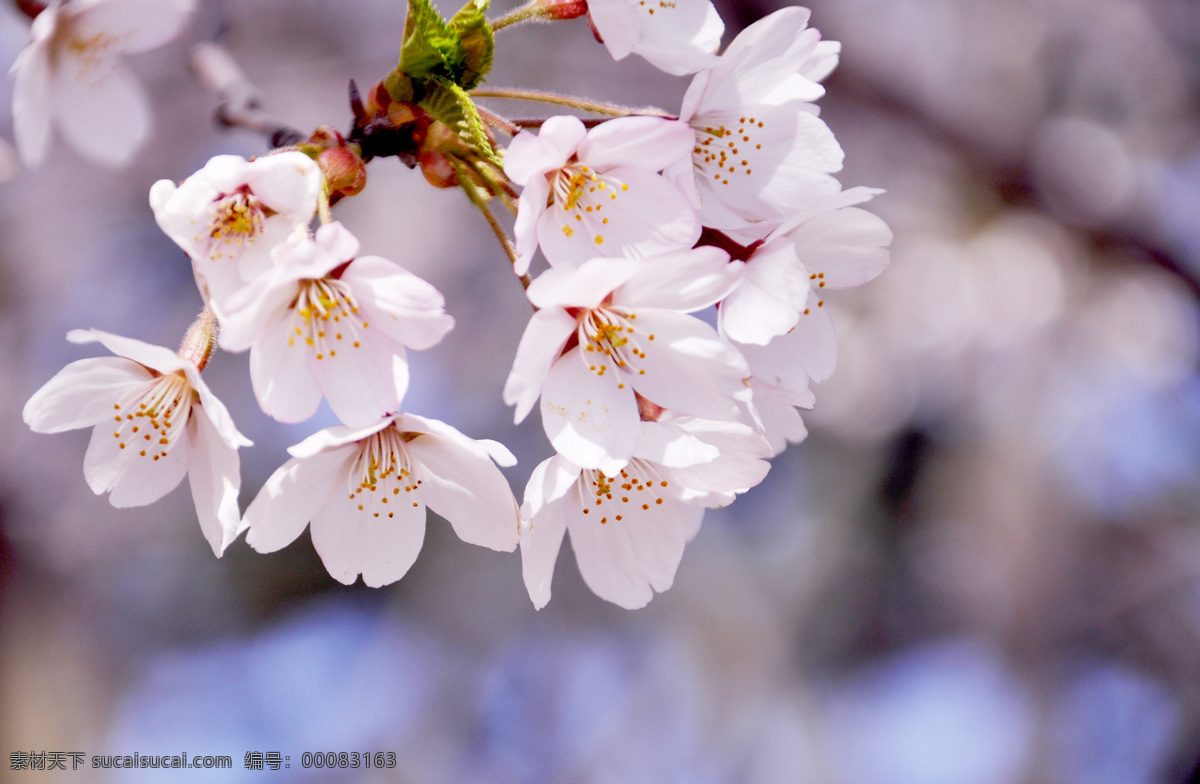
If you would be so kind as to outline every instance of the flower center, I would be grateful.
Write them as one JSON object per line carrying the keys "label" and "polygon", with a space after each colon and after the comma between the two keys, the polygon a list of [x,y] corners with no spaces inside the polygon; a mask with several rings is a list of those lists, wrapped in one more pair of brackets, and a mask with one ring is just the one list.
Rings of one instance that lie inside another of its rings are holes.
{"label": "flower center", "polygon": [[579,229],[590,236],[596,245],[604,244],[603,227],[610,220],[600,214],[604,207],[618,198],[618,193],[628,191],[630,187],[615,178],[596,173],[588,166],[575,161],[547,175],[551,185],[547,207],[559,206],[562,212],[558,215],[564,235],[571,239]]}
{"label": "flower center", "polygon": [[[693,150],[694,165],[701,178],[722,185],[729,185],[729,175],[752,175],[754,159],[761,155],[762,144],[754,139],[765,126],[765,122],[753,117],[739,117],[737,121],[720,124],[693,125],[696,137],[696,144]],[[699,117],[693,122],[702,122]]]}
{"label": "flower center", "polygon": [[390,425],[382,430],[362,440],[349,474],[349,497],[359,511],[377,518],[383,515],[394,519],[396,506],[409,502],[414,507],[420,507],[420,500],[411,500],[408,494],[416,491],[422,483],[415,466],[411,461],[404,445],[420,434],[399,431]]}
{"label": "flower center", "polygon": [[212,260],[216,260],[229,255],[233,255],[233,250],[249,243],[261,232],[263,221],[276,213],[267,207],[244,186],[234,193],[222,196],[212,204],[207,232],[207,249]]}
{"label": "flower center", "polygon": [[119,449],[133,448],[136,457],[148,457],[155,461],[166,456],[183,431],[190,413],[194,392],[181,371],[158,377],[143,393],[114,404],[116,428],[114,433]]}
{"label": "flower center", "polygon": [[369,327],[348,284],[340,280],[328,278],[301,280],[299,293],[293,305],[293,334],[289,336],[288,346],[295,345],[296,339],[301,339],[306,346],[312,349],[317,360],[336,356],[339,349],[361,349],[363,337],[362,332]]}
{"label": "flower center", "polygon": [[663,492],[669,485],[652,465],[635,457],[621,472],[619,476],[609,477],[599,470],[587,469],[582,472],[578,485],[583,514],[590,516],[594,512],[599,515],[601,524],[607,524],[610,520],[620,522],[628,518],[635,519],[663,503]]}
{"label": "flower center", "polygon": [[[602,377],[608,372],[608,362],[614,363],[619,370],[630,374],[645,375],[646,370],[636,366],[647,356],[642,347],[642,342],[632,323],[637,317],[635,313],[602,305],[581,315],[578,331],[579,344],[584,347],[584,351],[598,355],[589,363],[589,369]],[[649,334],[647,342],[655,340],[655,335]],[[624,383],[618,383],[619,388],[624,388]]]}

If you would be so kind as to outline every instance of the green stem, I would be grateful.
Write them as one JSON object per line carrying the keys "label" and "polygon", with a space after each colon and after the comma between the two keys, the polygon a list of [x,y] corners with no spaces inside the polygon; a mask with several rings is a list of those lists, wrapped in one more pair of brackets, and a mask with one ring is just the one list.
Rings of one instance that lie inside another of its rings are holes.
{"label": "green stem", "polygon": [[[514,245],[472,183],[470,178],[467,174],[468,166],[454,159],[449,158],[459,177],[460,185],[470,200],[481,212],[509,258],[511,264],[515,266],[518,258]],[[530,275],[518,276],[524,288],[528,289],[531,282]]]}
{"label": "green stem", "polygon": [[503,28],[533,19],[542,17],[538,0],[530,0],[532,1],[500,17],[489,24],[494,32]]}
{"label": "green stem", "polygon": [[506,88],[479,88],[469,92],[471,98],[502,98],[533,101],[569,107],[585,111],[616,117],[639,115],[647,115],[675,119],[674,116],[654,107],[633,108],[541,91]]}

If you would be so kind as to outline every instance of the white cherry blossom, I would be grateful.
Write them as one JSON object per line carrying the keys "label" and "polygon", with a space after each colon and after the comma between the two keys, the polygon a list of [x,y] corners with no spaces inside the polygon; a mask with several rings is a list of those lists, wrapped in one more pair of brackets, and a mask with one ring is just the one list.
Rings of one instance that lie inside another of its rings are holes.
{"label": "white cherry blossom", "polygon": [[822,46],[819,32],[807,27],[808,9],[794,7],[782,9],[752,24],[739,34],[712,68],[696,75],[684,98],[679,120],[694,131],[691,160],[671,166],[665,173],[696,200],[703,225],[722,230],[744,230],[762,222],[780,222],[796,212],[808,210],[839,192],[840,186],[831,174],[840,170],[844,153],[812,103],[825,91],[817,81],[836,65],[837,44]]}
{"label": "white cherry blossom", "polygon": [[882,272],[889,260],[888,246],[893,235],[884,222],[873,214],[849,205],[860,203],[881,192],[877,189],[853,188],[838,194],[820,209],[795,217],[770,235],[746,259],[746,274],[737,289],[720,304],[718,325],[723,335],[737,342],[763,345],[795,328],[803,316],[818,311],[818,318],[823,318],[824,294],[830,290],[861,285]]}
{"label": "white cherry blossom", "polygon": [[359,241],[338,222],[320,227],[313,238],[290,244],[278,265],[228,298],[219,341],[229,351],[251,350],[250,367],[254,391],[264,412],[284,422],[302,421],[315,413],[323,395],[342,422],[357,426],[367,425],[398,409],[409,382],[405,347],[422,350],[438,343],[455,323],[444,311],[444,298],[434,287],[393,262],[376,256],[357,256]]}
{"label": "white cherry blossom", "polygon": [[688,74],[709,66],[713,63],[724,29],[724,24],[710,0],[588,0],[588,12],[595,31],[615,60],[621,60],[631,53],[638,54],[665,72],[676,75]]}
{"label": "white cherry blossom", "polygon": [[150,190],[150,203],[159,227],[191,257],[198,287],[219,318],[224,316],[224,302],[232,293],[267,270],[272,265],[272,251],[300,227],[307,227],[315,215],[322,181],[319,165],[302,152],[286,151],[249,161],[234,155],[218,155],[180,185],[168,180],[157,181]]}
{"label": "white cherry blossom", "polygon": [[143,88],[120,61],[123,56],[159,47],[175,37],[190,16],[194,0],[54,0],[33,20],[30,42],[17,58],[11,70],[15,77],[13,104],[14,133],[22,161],[28,166],[37,166],[47,154],[52,126],[57,125],[67,142],[81,154],[98,163],[113,166],[125,165],[150,134],[151,116]]}
{"label": "white cherry blossom", "polygon": [[239,447],[252,445],[236,429],[228,413],[201,378],[197,364],[164,348],[96,330],[75,330],[67,336],[74,343],[99,342],[118,356],[84,359],[69,364],[31,397],[23,411],[24,420],[34,432],[49,433],[94,426],[84,463],[84,476],[94,493],[110,492],[109,501],[116,507],[142,506],[158,500],[188,475],[200,525],[215,554],[220,556],[238,533]]}
{"label": "white cherry blossom", "polygon": [[577,117],[560,116],[547,119],[536,136],[525,132],[514,138],[505,155],[505,172],[523,189],[514,231],[518,261],[514,271],[524,275],[539,244],[550,265],[577,265],[597,256],[636,258],[693,246],[702,230],[694,209],[682,191],[657,173],[664,168],[688,158],[693,140],[690,128],[656,117],[614,118],[588,131]]}
{"label": "white cherry blossom", "polygon": [[712,327],[688,313],[708,307],[728,294],[742,276],[742,262],[730,262],[724,250],[707,247],[640,260],[594,259],[576,269],[552,268],[533,282],[527,294],[538,309],[523,335],[504,392],[505,402],[516,407],[515,421],[523,420],[540,396],[544,430],[558,452],[578,465],[614,474],[630,460],[638,435],[639,410],[635,392],[653,403],[680,413],[712,419],[734,419],[737,415],[736,399],[749,393],[742,380],[749,374],[743,359]]}
{"label": "white cherry blossom", "polygon": [[536,609],[550,601],[552,571],[567,529],[584,582],[600,597],[628,609],[637,609],[671,586],[685,546],[699,530],[704,507],[724,506],[766,477],[771,448],[752,428],[738,422],[713,422],[669,415],[659,421],[641,421],[632,460],[621,471],[610,474],[594,469],[582,469],[559,454],[536,467],[526,489],[522,513],[521,545],[524,582]]}
{"label": "white cherry blossom", "polygon": [[444,423],[409,414],[397,414],[366,428],[333,427],[319,432],[289,450],[293,457],[271,476],[246,512],[242,523],[248,528],[247,541],[257,552],[275,552],[295,540],[311,521],[311,541],[332,577],[349,585],[361,574],[367,586],[377,587],[397,581],[410,569],[422,546],[426,522],[426,506],[446,519],[463,541],[501,551],[514,551],[518,542],[519,513],[508,484],[494,462],[504,466],[515,465],[515,459],[500,443],[471,439]]}

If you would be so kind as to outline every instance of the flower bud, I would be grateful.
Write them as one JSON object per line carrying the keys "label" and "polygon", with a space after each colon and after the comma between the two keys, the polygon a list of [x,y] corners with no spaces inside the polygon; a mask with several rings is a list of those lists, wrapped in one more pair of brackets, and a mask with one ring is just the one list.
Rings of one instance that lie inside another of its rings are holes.
{"label": "flower bud", "polygon": [[541,0],[538,4],[538,16],[543,19],[556,20],[567,20],[577,18],[588,13],[588,6],[586,0]]}
{"label": "flower bud", "polygon": [[345,146],[327,148],[316,158],[331,193],[331,199],[355,195],[362,191],[365,186],[367,178],[366,166],[359,156]]}
{"label": "flower bud", "polygon": [[215,316],[207,306],[189,328],[182,342],[177,355],[182,359],[191,363],[199,370],[203,370],[207,363],[215,347],[218,325]]}

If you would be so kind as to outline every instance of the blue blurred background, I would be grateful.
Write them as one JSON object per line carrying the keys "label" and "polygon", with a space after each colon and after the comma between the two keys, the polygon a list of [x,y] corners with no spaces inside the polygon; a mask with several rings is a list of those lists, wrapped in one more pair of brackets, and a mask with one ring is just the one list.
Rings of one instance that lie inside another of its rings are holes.
{"label": "blue blurred background", "polygon": [[[219,36],[261,89],[264,109],[294,127],[348,126],[347,79],[370,85],[394,66],[405,5],[397,0],[206,2],[182,41],[131,61],[154,95],[155,138],[127,171],[99,170],[57,143],[52,161],[0,187],[0,700],[0,780],[139,781],[143,780],[842,784],[1183,784],[1200,761],[1200,404],[1197,304],[1200,270],[1200,6],[1189,0],[813,0],[813,24],[844,45],[841,66],[829,80],[822,113],[847,151],[842,183],[887,188],[870,206],[895,229],[892,266],[874,283],[832,301],[841,350],[838,373],[817,390],[808,441],[777,458],[766,483],[727,509],[709,514],[670,591],[632,614],[591,596],[565,547],[548,608],[535,614],[521,582],[520,558],[467,546],[435,519],[415,568],[385,590],[342,587],[326,575],[306,535],[282,552],[261,557],[239,542],[213,560],[183,487],[151,507],[116,511],[86,488],[81,468],[88,432],[34,436],[19,418],[24,401],[67,362],[95,353],[64,342],[68,329],[89,326],[174,346],[200,306],[185,256],[155,227],[146,192],[157,178],[183,179],[216,153],[261,154],[259,137],[213,126],[213,104],[186,66],[190,44]],[[548,448],[536,418],[515,429],[499,395],[529,310],[486,226],[458,193],[430,189],[418,173],[384,159],[371,164],[368,190],[334,210],[371,253],[393,258],[438,285],[458,326],[441,346],[415,356],[406,409],[509,444],[522,462],[507,473],[517,491]],[[615,64],[580,21],[502,31],[490,85],[531,87],[676,110],[687,84],[632,58]],[[218,355],[205,375],[256,447],[243,453],[243,507],[295,443],[334,419],[280,426],[256,410],[244,355]],[[13,751],[231,755],[233,772],[9,771]],[[395,770],[302,770],[304,751],[394,751]],[[0,14],[0,63],[10,63],[27,38],[27,23],[6,7]],[[727,37],[779,4],[719,2]],[[248,750],[290,755],[289,771],[243,770]],[[0,85],[0,135],[10,137],[11,80]],[[534,111],[495,101],[510,116]]]}

